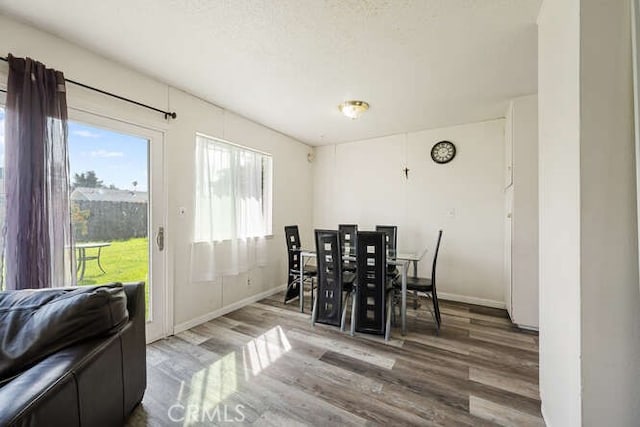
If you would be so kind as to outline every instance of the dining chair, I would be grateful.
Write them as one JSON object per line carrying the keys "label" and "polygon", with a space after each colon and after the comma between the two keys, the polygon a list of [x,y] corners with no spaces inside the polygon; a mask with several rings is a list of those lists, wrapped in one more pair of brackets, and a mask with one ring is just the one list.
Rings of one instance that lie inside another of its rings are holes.
{"label": "dining chair", "polygon": [[391,314],[393,295],[393,289],[387,277],[386,236],[384,232],[363,231],[357,233],[357,257],[356,288],[352,318],[352,326],[351,333],[360,332],[384,335],[387,342],[390,338]]}
{"label": "dining chair", "polygon": [[300,263],[303,262],[301,254],[301,246],[298,225],[284,226],[288,255],[288,276],[287,289],[285,295],[285,303],[295,298],[300,296],[300,292],[304,292],[304,281],[311,281],[312,306],[313,300],[314,278],[317,273],[315,266],[311,265],[305,265],[304,272],[304,276],[301,281],[300,274]]}
{"label": "dining chair", "polygon": [[347,308],[347,302],[354,289],[353,285],[355,278],[355,274],[351,272],[343,272],[342,267],[342,252],[338,230],[315,230],[315,235],[317,259],[317,280],[316,297],[314,301],[312,315],[312,326],[317,322],[341,327],[344,331]]}
{"label": "dining chair", "polygon": [[[376,225],[376,231],[385,233],[386,249],[387,259],[395,260],[397,252],[397,226],[383,225]],[[395,265],[388,265],[387,269],[388,275],[391,279],[395,278],[399,275],[399,271]]]}
{"label": "dining chair", "polygon": [[[433,305],[433,311],[429,310],[433,316],[436,326],[436,332],[438,335],[441,325],[441,318],[436,288],[436,270],[438,255],[443,233],[443,231],[439,230],[433,258],[431,276],[430,278],[411,277],[407,277],[407,291],[425,294],[427,298],[431,298]],[[397,280],[393,283],[397,290],[401,286],[400,282]]]}
{"label": "dining chair", "polygon": [[[340,243],[343,255],[354,257],[356,256],[356,245],[358,228],[357,224],[339,224],[338,228],[340,235]],[[354,272],[356,271],[356,261],[352,260],[344,260],[343,265],[343,270]]]}

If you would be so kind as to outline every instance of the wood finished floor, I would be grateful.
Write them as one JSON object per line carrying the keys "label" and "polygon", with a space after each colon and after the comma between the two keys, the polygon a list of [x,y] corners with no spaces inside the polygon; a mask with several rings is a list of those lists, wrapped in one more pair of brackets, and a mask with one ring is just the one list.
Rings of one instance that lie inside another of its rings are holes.
{"label": "wood finished floor", "polygon": [[399,328],[394,329],[390,343],[385,343],[381,338],[362,334],[352,337],[336,328],[323,325],[311,326],[309,313],[298,313],[296,303],[283,305],[283,294],[278,294],[177,335],[148,345],[148,385],[142,405],[135,410],[127,425],[134,426],[238,424],[273,426],[296,425],[422,425],[477,426],[489,425],[532,426],[542,425],[538,387],[538,335],[520,330],[512,325],[505,311],[459,303],[441,301],[443,326],[437,337],[431,316],[424,307],[408,310],[408,335],[402,338]]}

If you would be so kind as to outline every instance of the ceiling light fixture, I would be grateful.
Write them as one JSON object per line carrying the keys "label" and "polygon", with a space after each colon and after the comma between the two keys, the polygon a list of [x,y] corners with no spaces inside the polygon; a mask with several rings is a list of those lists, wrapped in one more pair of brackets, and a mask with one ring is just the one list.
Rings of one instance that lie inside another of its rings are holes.
{"label": "ceiling light fixture", "polygon": [[342,114],[347,117],[353,119],[357,119],[365,112],[369,109],[369,104],[366,102],[358,100],[349,100],[340,104],[338,107]]}

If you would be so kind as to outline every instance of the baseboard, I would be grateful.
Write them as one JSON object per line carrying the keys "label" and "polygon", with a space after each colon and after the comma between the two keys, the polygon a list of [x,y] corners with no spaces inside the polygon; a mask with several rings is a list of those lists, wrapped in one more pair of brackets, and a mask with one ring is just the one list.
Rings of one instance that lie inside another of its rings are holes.
{"label": "baseboard", "polygon": [[[174,326],[174,335],[184,331],[236,310],[272,295],[283,291],[287,288],[285,284],[254,295],[193,319]],[[498,301],[454,294],[438,292],[438,299],[447,300],[472,304],[495,308],[506,309],[505,303]]]}
{"label": "baseboard", "polygon": [[530,326],[518,324],[516,322],[516,326],[518,326],[518,328],[531,331],[538,332],[539,332],[539,327]]}
{"label": "baseboard", "polygon": [[270,296],[283,291],[286,290],[286,284],[284,284],[263,292],[259,293],[216,310],[183,323],[174,326],[174,335],[184,331],[236,310]]}
{"label": "baseboard", "polygon": [[506,305],[504,302],[500,301],[486,299],[474,297],[460,295],[440,292],[437,293],[439,299],[465,303],[483,306],[502,309],[506,309]]}

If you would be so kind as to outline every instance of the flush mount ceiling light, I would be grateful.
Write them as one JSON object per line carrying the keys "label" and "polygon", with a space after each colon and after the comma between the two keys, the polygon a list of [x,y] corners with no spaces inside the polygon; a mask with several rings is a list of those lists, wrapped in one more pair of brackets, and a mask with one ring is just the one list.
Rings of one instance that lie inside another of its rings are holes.
{"label": "flush mount ceiling light", "polygon": [[360,117],[363,113],[369,109],[369,104],[366,102],[358,100],[349,100],[340,104],[338,107],[342,114],[351,119],[356,119]]}

